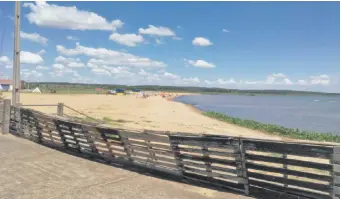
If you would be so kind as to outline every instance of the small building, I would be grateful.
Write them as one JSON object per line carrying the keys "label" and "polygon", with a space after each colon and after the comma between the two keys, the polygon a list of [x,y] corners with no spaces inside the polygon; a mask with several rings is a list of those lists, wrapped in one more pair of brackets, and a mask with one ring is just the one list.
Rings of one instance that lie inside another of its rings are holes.
{"label": "small building", "polygon": [[140,90],[135,88],[134,89],[133,87],[132,92],[136,93],[140,92]]}
{"label": "small building", "polygon": [[124,93],[125,90],[123,89],[118,89],[120,88],[116,89],[116,93]]}
{"label": "small building", "polygon": [[11,91],[13,87],[12,86],[12,80],[6,79],[0,79],[0,90]]}

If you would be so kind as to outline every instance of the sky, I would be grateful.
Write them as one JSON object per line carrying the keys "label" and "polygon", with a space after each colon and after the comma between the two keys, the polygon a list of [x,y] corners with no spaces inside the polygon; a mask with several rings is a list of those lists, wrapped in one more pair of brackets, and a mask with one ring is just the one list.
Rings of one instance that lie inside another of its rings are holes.
{"label": "sky", "polygon": [[[43,81],[112,84],[139,85],[166,85],[214,87],[237,89],[282,89],[333,92],[340,92],[340,2],[43,2],[38,2],[21,2],[20,42],[21,48],[21,78],[28,81]],[[0,2],[0,40],[2,44],[0,51],[0,78],[11,78],[13,61],[14,15],[14,2]]]}

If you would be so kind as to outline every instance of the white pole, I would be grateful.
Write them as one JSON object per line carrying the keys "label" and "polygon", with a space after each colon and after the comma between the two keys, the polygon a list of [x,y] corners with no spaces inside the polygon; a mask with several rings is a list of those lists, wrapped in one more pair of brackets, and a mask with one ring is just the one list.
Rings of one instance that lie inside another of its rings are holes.
{"label": "white pole", "polygon": [[20,103],[20,88],[21,84],[20,77],[20,1],[16,1],[15,4],[15,19],[14,42],[14,48],[13,67],[13,76],[12,85],[13,83],[12,90],[12,105],[14,105],[14,106],[18,103]]}

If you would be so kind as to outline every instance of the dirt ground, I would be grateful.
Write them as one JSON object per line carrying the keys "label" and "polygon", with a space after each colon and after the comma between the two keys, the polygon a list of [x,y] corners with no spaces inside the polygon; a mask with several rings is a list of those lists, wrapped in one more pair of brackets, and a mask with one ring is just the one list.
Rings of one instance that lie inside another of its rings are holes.
{"label": "dirt ground", "polygon": [[[281,140],[282,138],[275,136],[271,136],[258,131],[253,130],[219,121],[202,115],[199,111],[190,106],[178,102],[170,101],[159,96],[153,96],[145,99],[137,98],[133,95],[127,96],[101,95],[91,94],[47,94],[25,93],[21,93],[21,104],[56,104],[60,102],[86,114],[99,119],[103,119],[107,121],[112,125],[120,128],[124,128],[144,130],[144,129],[165,131],[198,133],[215,134],[220,134],[234,136],[251,137],[256,138]],[[28,107],[47,113],[55,114],[58,107]],[[65,108],[64,113],[74,116],[79,116],[78,114]],[[11,99],[11,93],[4,93],[5,98]]]}

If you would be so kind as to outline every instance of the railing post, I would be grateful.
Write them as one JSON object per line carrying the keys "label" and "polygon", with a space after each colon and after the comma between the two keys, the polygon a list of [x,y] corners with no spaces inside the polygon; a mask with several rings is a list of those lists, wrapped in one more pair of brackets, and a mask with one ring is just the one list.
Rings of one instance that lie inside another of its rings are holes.
{"label": "railing post", "polygon": [[247,172],[246,161],[247,161],[245,157],[245,155],[246,151],[244,145],[243,146],[243,141],[240,137],[239,140],[239,146],[241,158],[241,163],[240,167],[241,171],[242,171],[240,177],[243,177],[246,181],[244,185],[244,190],[246,195],[249,195],[249,185]]}
{"label": "railing post", "polygon": [[180,156],[180,150],[178,144],[179,146],[178,142],[173,140],[172,137],[168,131],[168,134],[170,146],[172,149],[173,155],[174,153],[174,158],[176,162],[176,165],[178,169],[179,173],[181,177],[184,177],[184,166],[182,160],[182,158]]}
{"label": "railing post", "polygon": [[333,153],[333,154],[331,158],[331,163],[333,166],[333,171],[331,172],[333,179],[332,185],[333,187],[332,194],[332,198],[339,198],[340,196],[340,146],[334,146]]}
{"label": "railing post", "polygon": [[2,128],[1,130],[2,134],[6,134],[9,133],[10,119],[10,112],[11,100],[9,99],[4,99],[3,104],[2,122]]}
{"label": "railing post", "polygon": [[57,108],[57,115],[59,116],[63,116],[64,104],[65,103],[58,103]]}
{"label": "railing post", "polygon": [[[283,169],[285,169],[285,172],[288,168],[288,165],[287,164],[283,164]],[[282,156],[283,159],[287,159],[287,154],[285,153],[283,153]],[[284,173],[283,176],[284,179],[288,179],[288,177],[287,173]],[[286,188],[288,188],[288,184],[285,183],[284,186]]]}

